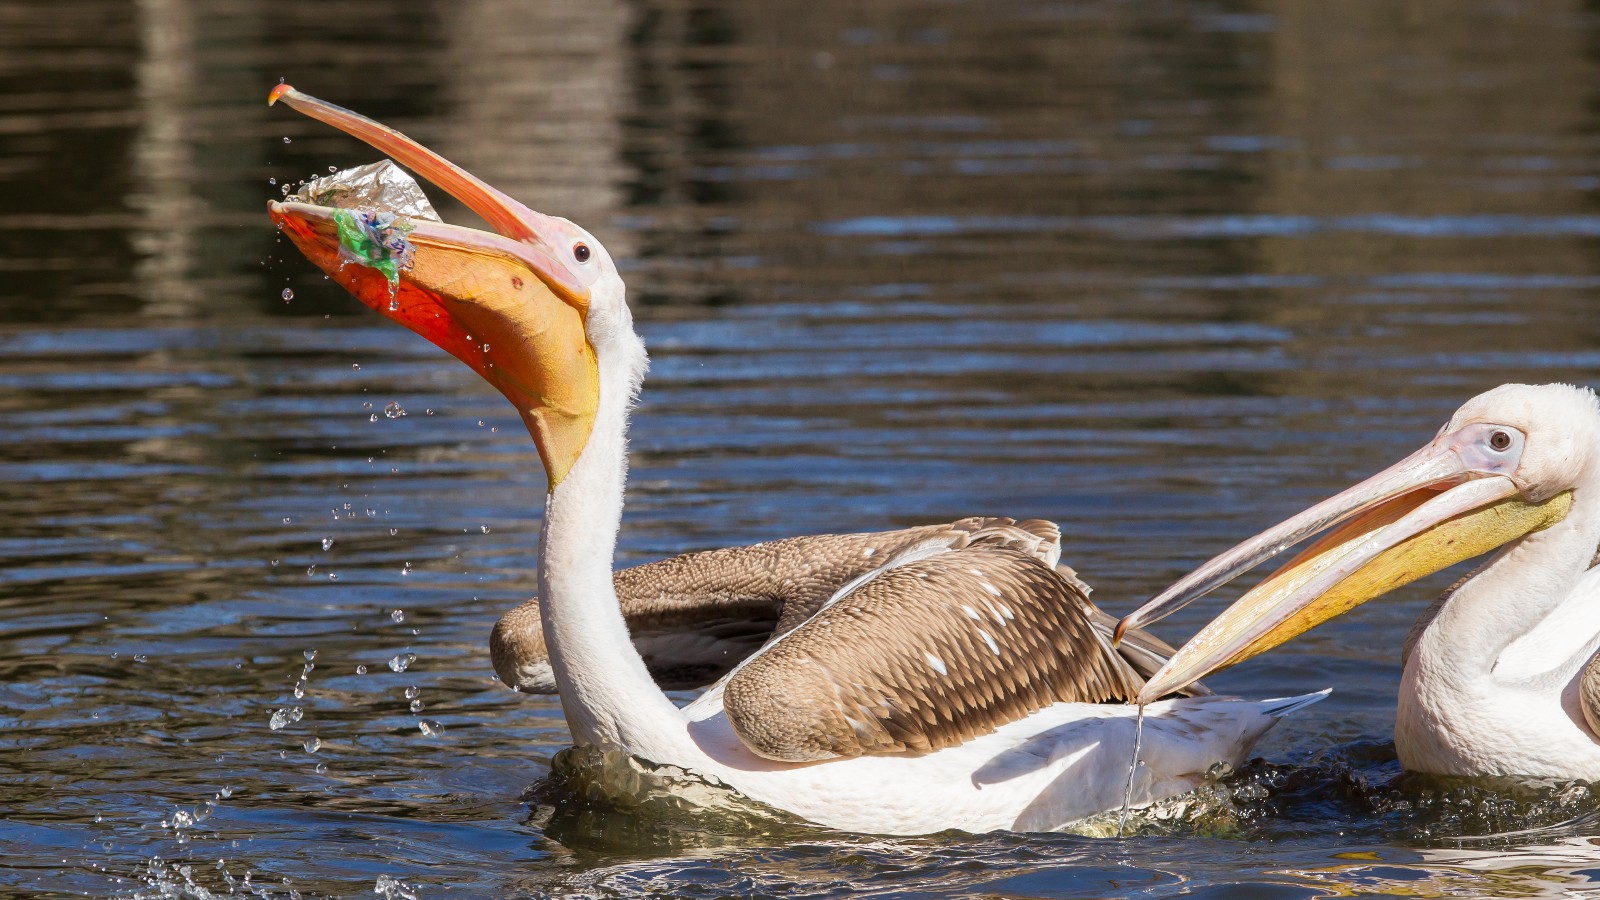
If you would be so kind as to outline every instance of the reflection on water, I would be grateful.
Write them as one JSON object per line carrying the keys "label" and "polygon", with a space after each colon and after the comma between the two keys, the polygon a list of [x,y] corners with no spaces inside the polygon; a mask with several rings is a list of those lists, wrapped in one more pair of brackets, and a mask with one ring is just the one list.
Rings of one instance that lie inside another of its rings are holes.
{"label": "reflection on water", "polygon": [[[1465,398],[1502,380],[1595,382],[1600,363],[1596,10],[1575,0],[1340,5],[1284,2],[770,4],[401,0],[388,5],[188,0],[24,2],[0,5],[0,516],[0,886],[26,891],[493,894],[967,893],[1027,896],[1316,896],[1334,894],[1557,896],[1595,882],[1593,794],[1574,785],[1447,783],[1400,776],[1389,741],[1401,637],[1430,592],[1418,587],[1214,680],[1216,688],[1259,694],[1338,690],[1270,736],[1262,762],[1117,841],[1069,835],[880,839],[726,826],[703,838],[680,821],[521,797],[567,741],[554,701],[509,694],[492,679],[484,640],[497,612],[530,594],[541,472],[514,414],[451,359],[361,310],[275,237],[263,203],[299,178],[372,160],[354,141],[261,103],[276,78],[385,119],[533,204],[589,225],[622,258],[654,366],[636,423],[622,562],[799,533],[891,527],[979,513],[1061,520],[1070,561],[1123,611],[1220,549],[1414,448]],[[1162,626],[1181,637],[1215,608],[1199,603]]]}

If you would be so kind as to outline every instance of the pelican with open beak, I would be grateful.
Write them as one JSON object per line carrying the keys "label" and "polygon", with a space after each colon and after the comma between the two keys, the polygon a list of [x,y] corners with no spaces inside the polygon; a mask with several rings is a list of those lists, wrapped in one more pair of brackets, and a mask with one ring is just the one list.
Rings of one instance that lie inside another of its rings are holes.
{"label": "pelican with open beak", "polygon": [[[648,363],[616,268],[603,245],[573,223],[530,210],[403,135],[284,85],[270,97],[355,136],[448,191],[487,220],[494,233],[367,210],[338,209],[315,202],[271,203],[272,219],[305,255],[371,308],[417,332],[464,361],[515,405],[533,436],[548,478],[539,553],[537,605],[519,608],[494,652],[498,669],[519,687],[554,682],[575,743],[686,769],[818,824],[854,831],[911,834],[946,830],[1049,830],[1123,803],[1138,710],[1128,704],[1147,673],[1114,648],[1081,583],[1058,568],[1059,534],[1049,522],[983,518],[901,533],[800,539],[669,560],[648,572],[612,573],[626,474],[626,426]],[[618,583],[631,599],[672,607],[709,594],[728,602],[778,586],[791,593],[771,639],[681,710],[661,692],[630,634]],[[1180,695],[1150,704],[1143,727],[1143,765],[1131,782],[1135,805],[1193,788],[1218,763],[1237,765],[1276,719],[1318,698],[1311,696],[1268,701]]]}
{"label": "pelican with open beak", "polygon": [[1600,780],[1600,663],[1600,570],[1592,567],[1600,539],[1600,409],[1591,390],[1562,385],[1504,385],[1468,401],[1426,446],[1375,476],[1259,534],[1201,566],[1122,621],[1118,629],[1148,625],[1310,536],[1327,532],[1206,625],[1144,685],[1141,703],[1263,652],[1339,614],[1460,561],[1498,550],[1487,562],[1441,597],[1414,627],[1406,646],[1396,728],[1399,759],[1408,770],[1457,775],[1517,775]]}

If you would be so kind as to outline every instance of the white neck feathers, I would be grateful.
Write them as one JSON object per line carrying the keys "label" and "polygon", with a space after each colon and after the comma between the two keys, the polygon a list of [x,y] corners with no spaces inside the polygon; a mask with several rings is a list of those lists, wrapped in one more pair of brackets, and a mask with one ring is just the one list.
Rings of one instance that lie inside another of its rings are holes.
{"label": "white neck feathers", "polygon": [[599,404],[590,439],[565,479],[548,494],[540,541],[539,602],[546,643],[567,720],[576,745],[622,750],[649,758],[678,759],[687,740],[685,719],[655,685],[632,643],[613,587],[612,570],[616,538],[620,526],[627,461],[626,436],[628,414],[648,363],[643,344],[630,330],[605,344],[610,352],[599,353]]}

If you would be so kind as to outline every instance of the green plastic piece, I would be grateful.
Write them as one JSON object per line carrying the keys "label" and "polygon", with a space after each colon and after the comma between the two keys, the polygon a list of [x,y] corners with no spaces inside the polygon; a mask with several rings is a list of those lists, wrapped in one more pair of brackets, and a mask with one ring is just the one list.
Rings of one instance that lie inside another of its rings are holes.
{"label": "green plastic piece", "polygon": [[409,246],[405,236],[414,229],[406,220],[386,216],[378,217],[371,214],[357,214],[345,209],[336,209],[333,215],[338,231],[341,248],[341,256],[351,261],[377,270],[384,274],[391,287],[398,284],[400,271],[409,263]]}

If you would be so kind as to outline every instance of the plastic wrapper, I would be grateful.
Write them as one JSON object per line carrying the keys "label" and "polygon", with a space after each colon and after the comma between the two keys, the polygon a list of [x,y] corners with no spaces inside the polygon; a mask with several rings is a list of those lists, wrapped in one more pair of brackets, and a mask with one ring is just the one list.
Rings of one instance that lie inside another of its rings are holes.
{"label": "plastic wrapper", "polygon": [[385,159],[371,164],[344,170],[305,183],[288,199],[316,205],[378,213],[388,213],[398,217],[437,221],[441,220],[416,180],[392,161]]}
{"label": "plastic wrapper", "polygon": [[400,272],[409,267],[414,252],[407,238],[413,227],[410,220],[441,221],[415,179],[390,160],[385,159],[375,163],[345,170],[306,182],[287,199],[337,209],[333,217],[339,231],[341,259],[379,270],[392,286],[397,285]]}

